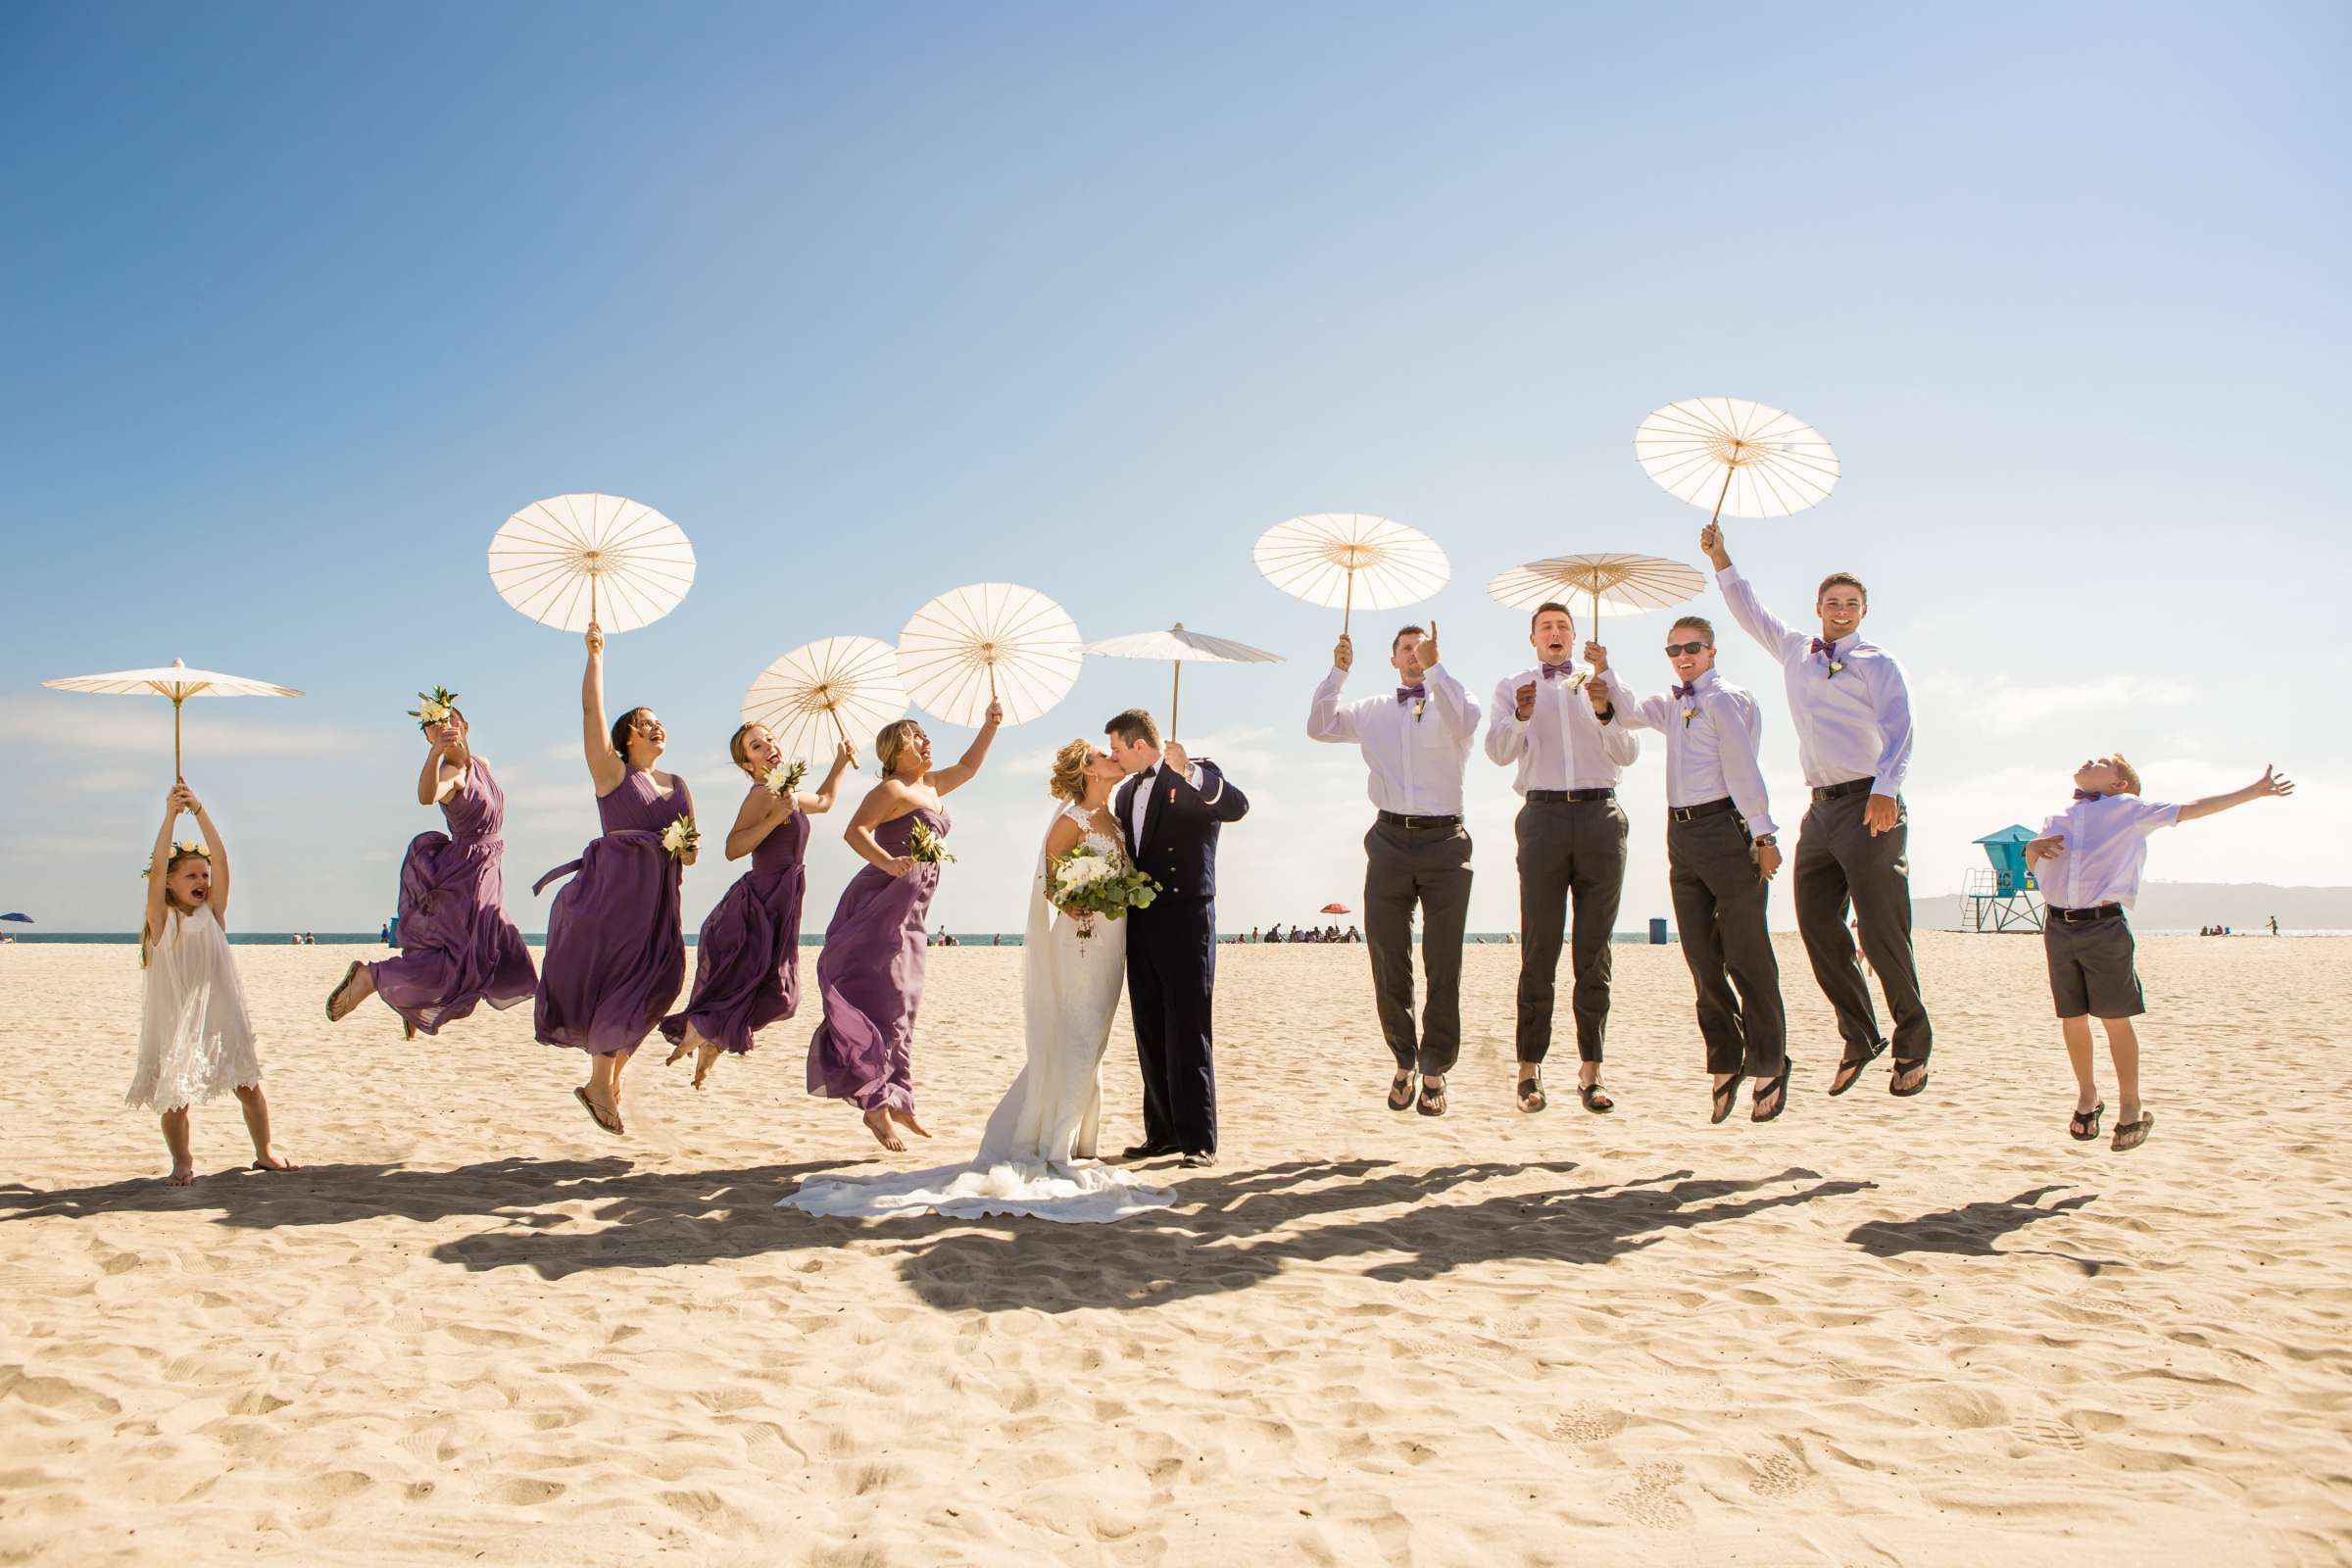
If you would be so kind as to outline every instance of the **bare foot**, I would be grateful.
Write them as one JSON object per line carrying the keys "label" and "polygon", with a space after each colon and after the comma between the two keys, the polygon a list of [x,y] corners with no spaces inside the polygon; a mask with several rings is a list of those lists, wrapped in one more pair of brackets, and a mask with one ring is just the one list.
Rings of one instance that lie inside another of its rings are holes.
{"label": "bare foot", "polygon": [[664,1066],[674,1064],[685,1057],[694,1047],[695,1038],[690,1031],[679,1042],[663,1062]]}
{"label": "bare foot", "polygon": [[711,1069],[722,1054],[720,1047],[707,1043],[698,1046],[696,1066],[691,1086],[698,1091],[704,1087]]}
{"label": "bare foot", "polygon": [[899,1109],[893,1106],[889,1111],[890,1116],[896,1121],[917,1135],[927,1138],[931,1136],[915,1117],[910,1109]]}
{"label": "bare foot", "polygon": [[178,1187],[192,1186],[197,1176],[191,1165],[175,1164],[166,1180],[168,1185]]}
{"label": "bare foot", "polygon": [[288,1172],[302,1169],[299,1165],[281,1155],[272,1144],[261,1151],[251,1168],[273,1172]]}
{"label": "bare foot", "polygon": [[862,1119],[882,1147],[891,1152],[905,1152],[906,1146],[893,1129],[891,1112],[885,1107],[878,1106],[865,1112]]}

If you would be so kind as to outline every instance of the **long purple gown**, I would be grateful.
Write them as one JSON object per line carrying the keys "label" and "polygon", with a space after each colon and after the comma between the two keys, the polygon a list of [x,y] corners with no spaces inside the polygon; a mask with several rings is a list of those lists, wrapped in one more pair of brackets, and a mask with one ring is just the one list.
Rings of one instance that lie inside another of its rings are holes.
{"label": "long purple gown", "polygon": [[442,1025],[469,1015],[481,1001],[502,1011],[533,997],[536,974],[523,937],[502,909],[504,795],[485,760],[476,757],[440,807],[449,830],[421,832],[409,845],[400,875],[398,934],[401,956],[368,965],[377,994],[418,1031],[434,1036]]}
{"label": "long purple gown", "polygon": [[544,874],[533,890],[576,871],[552,904],[536,997],[535,1034],[544,1043],[605,1054],[636,1049],[673,1003],[683,983],[685,966],[680,899],[682,864],[661,845],[662,830],[693,809],[686,780],[677,776],[668,799],[660,797],[649,771],[631,768],[616,789],[597,801],[604,834],[586,845],[581,858]]}
{"label": "long purple gown", "polygon": [[[864,1109],[886,1106],[912,1112],[910,1039],[923,986],[928,907],[939,881],[941,866],[923,862],[897,879],[869,863],[845,888],[827,930],[817,965],[817,984],[824,1016],[809,1043],[808,1079],[809,1094],[849,1099]],[[936,837],[946,838],[952,822],[943,808],[924,808],[881,825],[874,833],[878,844],[891,856],[906,855],[914,823],[919,817]]]}
{"label": "long purple gown", "polygon": [[703,923],[698,940],[695,984],[686,1007],[662,1021],[662,1033],[674,1046],[683,1042],[689,1024],[706,1041],[733,1054],[749,1053],[757,1030],[793,1016],[800,1001],[798,957],[805,888],[805,852],[811,828],[807,813],[798,809],[772,828],[754,850],[750,870],[737,880]]}

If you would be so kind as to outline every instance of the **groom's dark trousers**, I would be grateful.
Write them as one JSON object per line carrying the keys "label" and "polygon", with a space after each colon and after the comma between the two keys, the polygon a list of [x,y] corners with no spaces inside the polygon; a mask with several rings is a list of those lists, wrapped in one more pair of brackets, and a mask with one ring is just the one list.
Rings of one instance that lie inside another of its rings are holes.
{"label": "groom's dark trousers", "polygon": [[[1130,1007],[1142,1077],[1147,1146],[1212,1154],[1217,1149],[1213,1050],[1212,1004],[1216,947],[1214,896],[1215,854],[1219,826],[1247,814],[1248,801],[1207,760],[1200,760],[1200,788],[1162,766],[1136,776],[1114,796],[1114,808],[1135,863],[1161,884],[1155,903],[1129,915],[1127,960]],[[1136,790],[1150,789],[1140,836],[1135,828]]]}

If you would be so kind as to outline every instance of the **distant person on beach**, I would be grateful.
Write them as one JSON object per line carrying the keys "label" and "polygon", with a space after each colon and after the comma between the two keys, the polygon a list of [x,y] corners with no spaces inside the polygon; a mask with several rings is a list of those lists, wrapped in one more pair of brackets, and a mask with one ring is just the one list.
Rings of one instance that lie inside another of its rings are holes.
{"label": "distant person on beach", "polygon": [[1528,639],[1540,662],[1497,683],[1484,747],[1491,761],[1513,768],[1513,788],[1524,800],[1514,824],[1522,943],[1516,998],[1516,1102],[1521,1112],[1541,1112],[1547,1104],[1541,1074],[1551,1044],[1558,961],[1566,936],[1573,978],[1571,1002],[1578,1050],[1580,1099],[1589,1112],[1608,1113],[1615,1103],[1600,1082],[1613,968],[1611,938],[1622,896],[1629,823],[1615,794],[1624,768],[1639,759],[1640,743],[1615,717],[1608,693],[1591,672],[1577,670],[1573,659],[1574,620],[1565,605],[1545,602],[1532,612]]}
{"label": "distant person on beach", "polygon": [[2269,917],[2269,924],[2270,932],[2275,938],[2280,934],[2278,919],[2275,914]]}
{"label": "distant person on beach", "polygon": [[370,995],[378,996],[402,1018],[405,1036],[436,1035],[442,1026],[469,1015],[481,1002],[500,1011],[533,999],[537,977],[527,945],[503,908],[503,837],[505,798],[487,760],[471,752],[469,723],[454,705],[418,723],[428,748],[415,785],[417,806],[439,808],[448,831],[429,830],[415,836],[405,852],[398,887],[406,937],[400,956],[372,963],[354,960],[325,1004],[330,1023],[346,1018]]}
{"label": "distant person on beach", "polygon": [[1641,700],[1610,670],[1607,649],[1589,643],[1586,657],[1611,689],[1622,722],[1658,730],[1666,742],[1667,848],[1674,914],[1696,994],[1696,1010],[1712,1086],[1710,1122],[1718,1125],[1732,1115],[1742,1076],[1753,1080],[1751,1121],[1771,1122],[1786,1108],[1789,1070],[1778,968],[1768,927],[1769,884],[1783,862],[1758,759],[1763,730],[1760,710],[1751,694],[1720,678],[1713,624],[1701,616],[1683,616],[1669,629],[1666,653],[1677,681],[1665,694]]}
{"label": "distant person on beach", "polygon": [[[224,926],[232,887],[223,838],[200,801],[183,781],[171,789],[147,871],[140,948],[143,992],[138,1061],[124,1103],[161,1112],[162,1132],[172,1161],[169,1184],[185,1187],[195,1180],[189,1108],[229,1089],[239,1100],[254,1151],[253,1169],[287,1172],[299,1168],[275,1151],[251,1023]],[[171,834],[182,812],[193,815],[202,838],[177,844]]]}
{"label": "distant person on beach", "polygon": [[1858,634],[1868,612],[1867,589],[1852,573],[1835,571],[1820,581],[1814,608],[1821,633],[1814,637],[1775,616],[1733,564],[1719,524],[1709,523],[1699,538],[1736,622],[1781,662],[1804,778],[1813,792],[1795,853],[1791,878],[1796,916],[1815,977],[1837,1014],[1844,1053],[1828,1092],[1842,1096],[1890,1043],[1880,1032],[1866,977],[1853,953],[1845,923],[1849,903],[1860,923],[1860,948],[1886,996],[1893,1021],[1890,1094],[1915,1097],[1927,1087],[1933,1032],[1920,991],[1912,940],[1906,810],[1901,797],[1914,744],[1906,672],[1891,655]]}
{"label": "distant person on beach", "polygon": [[798,958],[806,884],[805,856],[812,816],[829,812],[855,755],[846,741],[836,746],[829,771],[813,791],[786,786],[785,757],[765,724],[746,723],[729,737],[729,757],[750,782],[724,845],[726,859],[751,861],[699,927],[694,986],[684,1005],[662,1021],[661,1033],[673,1047],[664,1066],[694,1055],[693,1089],[701,1090],[721,1054],[746,1054],[753,1049],[757,1031],[795,1016],[801,996]]}
{"label": "distant person on beach", "polygon": [[2085,761],[2074,774],[2074,803],[2049,818],[2025,851],[2047,905],[2043,935],[2050,987],[2079,1092],[2069,1135],[2078,1141],[2095,1141],[2104,1105],[2096,1088],[2089,1022],[2095,1016],[2106,1036],[2119,1090],[2118,1121],[2110,1148],[2120,1152],[2138,1148],[2152,1131],[2153,1114],[2141,1104],[2138,1076],[2139,1049],[2132,1019],[2146,1009],[2135,966],[2135,942],[2126,913],[2136,898],[2145,858],[2147,837],[2159,828],[2203,817],[2259,799],[2291,795],[2294,785],[2272,769],[2243,789],[2179,806],[2142,801],[2140,775],[2119,753]]}

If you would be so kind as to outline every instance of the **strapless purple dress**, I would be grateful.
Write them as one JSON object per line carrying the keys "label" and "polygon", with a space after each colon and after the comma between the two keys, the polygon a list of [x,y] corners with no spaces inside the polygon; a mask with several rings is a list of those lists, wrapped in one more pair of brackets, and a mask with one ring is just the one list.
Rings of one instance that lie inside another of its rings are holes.
{"label": "strapless purple dress", "polygon": [[648,771],[631,768],[616,789],[597,802],[604,834],[586,845],[581,858],[547,873],[534,887],[535,893],[562,876],[572,875],[550,908],[535,1005],[536,1039],[600,1054],[635,1050],[674,1003],[684,980],[684,947],[680,902],[682,863],[662,847],[661,833],[670,822],[693,811],[690,791],[680,776],[667,799],[661,798]]}
{"label": "strapless purple dress", "polygon": [[662,1021],[662,1033],[674,1046],[683,1042],[689,1024],[706,1041],[732,1053],[749,1053],[757,1030],[794,1016],[799,1001],[798,957],[805,888],[805,851],[811,830],[807,812],[796,810],[759,842],[751,858],[751,869],[732,885],[699,929],[695,985],[685,1007]]}
{"label": "strapless purple dress", "polygon": [[402,955],[368,965],[377,995],[426,1036],[471,1012],[481,1001],[502,1011],[531,998],[536,984],[532,961],[522,936],[502,908],[504,795],[487,761],[477,757],[440,807],[449,830],[421,832],[409,845],[400,875],[397,933]]}
{"label": "strapless purple dress", "polygon": [[[810,1039],[808,1072],[809,1094],[851,1100],[862,1109],[888,1106],[912,1112],[910,1042],[925,974],[927,911],[939,881],[941,865],[923,862],[897,879],[870,863],[858,871],[844,891],[827,930],[815,973],[824,1017]],[[943,808],[925,808],[883,824],[874,832],[878,844],[892,856],[906,854],[914,822],[920,818],[935,836],[945,839],[952,823]]]}

